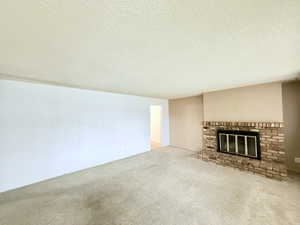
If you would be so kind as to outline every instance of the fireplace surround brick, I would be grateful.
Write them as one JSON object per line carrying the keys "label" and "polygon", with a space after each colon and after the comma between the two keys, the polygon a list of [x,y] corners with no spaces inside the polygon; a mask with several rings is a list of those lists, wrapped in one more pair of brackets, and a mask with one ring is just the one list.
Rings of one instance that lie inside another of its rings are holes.
{"label": "fireplace surround brick", "polygon": [[[284,130],[284,124],[281,122],[234,122],[212,121],[203,121],[203,148],[199,156],[202,160],[216,163],[220,165],[233,167],[259,174],[275,179],[282,180],[287,177],[286,154],[284,144],[285,139]],[[259,132],[260,138],[261,160],[253,159],[235,155],[231,155],[217,151],[217,130],[230,130],[253,131]]]}

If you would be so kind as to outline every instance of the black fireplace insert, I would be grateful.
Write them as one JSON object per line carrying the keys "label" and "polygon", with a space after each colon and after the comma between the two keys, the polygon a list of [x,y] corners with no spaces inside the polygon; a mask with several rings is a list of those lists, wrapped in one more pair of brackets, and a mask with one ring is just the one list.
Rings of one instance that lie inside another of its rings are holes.
{"label": "black fireplace insert", "polygon": [[251,131],[229,130],[218,130],[217,133],[217,145],[218,143],[217,151],[219,152],[246,157],[260,160],[261,158],[260,143],[260,137],[259,132]]}

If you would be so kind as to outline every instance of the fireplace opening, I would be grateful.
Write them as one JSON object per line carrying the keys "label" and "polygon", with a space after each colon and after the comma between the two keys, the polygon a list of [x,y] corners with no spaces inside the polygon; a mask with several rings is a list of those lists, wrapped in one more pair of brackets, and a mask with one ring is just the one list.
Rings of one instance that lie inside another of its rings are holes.
{"label": "fireplace opening", "polygon": [[256,159],[260,159],[260,145],[259,132],[250,131],[228,130],[218,130],[217,133],[218,146],[217,151],[220,152],[224,153],[237,155],[251,158]]}

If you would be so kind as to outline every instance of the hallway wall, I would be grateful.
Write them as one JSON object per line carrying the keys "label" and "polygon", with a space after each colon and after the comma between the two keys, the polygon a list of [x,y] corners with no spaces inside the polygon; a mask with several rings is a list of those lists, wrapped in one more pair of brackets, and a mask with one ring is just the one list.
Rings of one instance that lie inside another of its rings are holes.
{"label": "hallway wall", "polygon": [[161,106],[157,105],[153,105],[150,107],[151,119],[151,141],[156,143],[160,143],[161,141],[161,121]]}

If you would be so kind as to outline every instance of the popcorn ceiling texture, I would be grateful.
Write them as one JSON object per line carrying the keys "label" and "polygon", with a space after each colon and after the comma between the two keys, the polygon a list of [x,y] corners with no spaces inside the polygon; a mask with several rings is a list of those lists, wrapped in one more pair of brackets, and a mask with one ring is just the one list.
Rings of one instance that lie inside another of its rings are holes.
{"label": "popcorn ceiling texture", "polygon": [[[205,121],[203,124],[203,149],[200,153],[200,159],[207,161],[211,161],[221,165],[233,167],[263,175],[272,178],[280,180],[287,178],[286,153],[284,144],[285,138],[284,132],[283,130],[284,124],[280,122],[221,122]],[[230,155],[225,153],[217,152],[217,146],[216,133],[218,129],[225,130],[259,131],[260,135],[261,160],[252,159],[235,155]]]}
{"label": "popcorn ceiling texture", "polygon": [[296,77],[295,73],[300,72],[300,38],[299,34],[300,20],[300,1],[287,0],[283,1],[265,0],[240,1],[234,0],[221,1],[193,0],[186,1],[174,0],[42,0],[2,0],[0,10],[0,73],[20,78],[50,82],[78,87],[138,95],[168,98],[174,98],[197,95],[204,91],[213,90],[287,79]]}

